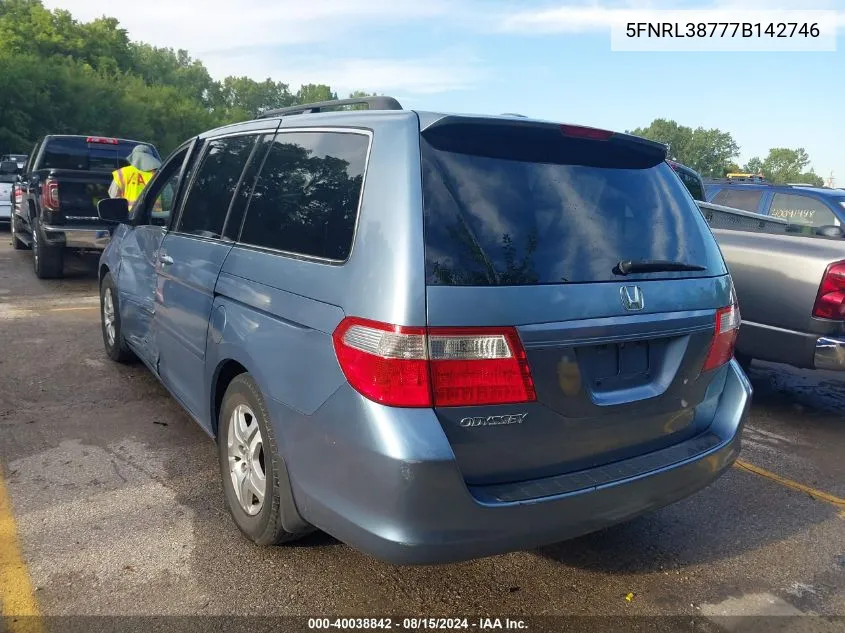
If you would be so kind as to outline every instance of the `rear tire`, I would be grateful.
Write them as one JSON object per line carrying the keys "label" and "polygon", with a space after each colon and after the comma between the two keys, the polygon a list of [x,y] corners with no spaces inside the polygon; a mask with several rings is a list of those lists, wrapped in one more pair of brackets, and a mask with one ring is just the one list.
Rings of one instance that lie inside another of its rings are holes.
{"label": "rear tire", "polygon": [[109,358],[116,362],[123,363],[128,363],[134,360],[135,356],[128,347],[122,334],[119,303],[116,289],[111,273],[106,273],[102,279],[100,290],[101,327],[105,351]]}
{"label": "rear tire", "polygon": [[28,250],[29,246],[24,243],[18,236],[20,229],[20,219],[14,213],[10,219],[10,233],[12,246],[14,250]]}
{"label": "rear tire", "polygon": [[64,261],[64,248],[60,246],[47,245],[43,234],[40,227],[40,223],[36,217],[32,224],[32,237],[33,263],[36,276],[41,279],[48,279],[61,278],[63,275]]}
{"label": "rear tire", "polygon": [[226,390],[219,415],[217,439],[219,464],[226,503],[237,526],[246,537],[258,545],[274,545],[299,539],[313,531],[296,513],[285,464],[280,456],[264,399],[254,379],[246,373],[235,377]]}

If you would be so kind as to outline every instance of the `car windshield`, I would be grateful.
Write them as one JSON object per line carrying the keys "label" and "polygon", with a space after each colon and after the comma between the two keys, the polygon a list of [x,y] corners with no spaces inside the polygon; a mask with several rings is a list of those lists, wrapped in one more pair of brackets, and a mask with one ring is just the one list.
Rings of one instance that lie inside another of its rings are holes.
{"label": "car windshield", "polygon": [[41,160],[41,167],[47,169],[62,169],[90,171],[111,171],[128,165],[127,157],[137,145],[147,145],[155,156],[160,156],[153,146],[132,141],[119,141],[115,143],[96,141],[91,143],[84,137],[58,137],[49,140]]}

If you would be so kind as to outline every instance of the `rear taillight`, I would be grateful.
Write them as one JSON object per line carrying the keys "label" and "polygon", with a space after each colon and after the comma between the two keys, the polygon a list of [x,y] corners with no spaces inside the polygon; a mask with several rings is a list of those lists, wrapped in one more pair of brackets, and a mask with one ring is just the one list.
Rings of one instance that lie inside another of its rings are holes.
{"label": "rear taillight", "polygon": [[401,407],[470,406],[528,402],[536,399],[535,389],[523,347],[515,328],[437,328],[403,327],[355,318],[346,318],[332,335],[338,361],[349,383],[364,396],[382,404]]}
{"label": "rear taillight", "polygon": [[94,143],[105,144],[118,145],[119,143],[118,139],[112,138],[95,136],[91,136],[86,139],[86,143]]}
{"label": "rear taillight", "polygon": [[813,316],[819,318],[838,320],[845,319],[845,261],[830,264],[826,270],[814,305]]}
{"label": "rear taillight", "polygon": [[735,304],[717,310],[716,317],[714,336],[705,362],[702,371],[709,371],[721,367],[730,361],[734,354],[734,350],[739,328],[741,323],[739,307]]}
{"label": "rear taillight", "polygon": [[15,204],[19,203],[22,199],[23,195],[23,189],[21,185],[17,184],[14,187],[14,194]]}
{"label": "rear taillight", "polygon": [[52,211],[59,207],[58,182],[49,178],[43,182],[41,190],[41,206]]}

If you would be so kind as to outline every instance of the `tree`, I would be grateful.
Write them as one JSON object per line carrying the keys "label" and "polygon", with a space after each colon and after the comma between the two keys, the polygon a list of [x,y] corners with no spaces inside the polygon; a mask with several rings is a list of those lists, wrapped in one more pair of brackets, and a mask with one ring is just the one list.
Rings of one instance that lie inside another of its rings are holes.
{"label": "tree", "polygon": [[763,173],[763,161],[759,157],[755,157],[747,162],[744,170],[746,173],[750,173],[756,175]]}
{"label": "tree", "polygon": [[733,164],[733,160],[739,155],[739,147],[730,134],[717,129],[693,128],[683,126],[672,120],[656,119],[647,128],[638,128],[629,133],[666,144],[669,148],[669,157],[694,169],[706,177],[722,177]]}
{"label": "tree", "polygon": [[257,82],[247,77],[226,77],[218,88],[213,102],[219,107],[223,107],[231,119],[239,120],[248,119],[258,115],[265,110],[293,105],[294,99],[287,84],[273,81],[269,78],[262,82]]}
{"label": "tree", "polygon": [[301,104],[322,102],[323,101],[335,100],[338,98],[336,93],[332,91],[329,86],[322,84],[309,84],[301,86],[296,95],[296,103]]}
{"label": "tree", "polygon": [[254,117],[264,110],[301,103],[337,99],[335,91],[323,84],[304,84],[293,96],[287,84],[272,80],[256,81],[246,77],[229,77],[216,82],[201,61],[191,58],[188,52],[131,41],[117,19],[105,16],[86,23],[76,20],[67,10],[47,10],[39,0],[0,0],[0,150],[11,153],[28,153],[39,136],[51,133],[90,134],[127,137],[152,142],[164,155],[186,139],[206,129]]}
{"label": "tree", "polygon": [[777,183],[802,183],[817,186],[824,186],[824,180],[811,169],[807,169],[810,164],[810,159],[804,148],[791,149],[785,148],[772,148],[764,161],[757,157],[751,159],[746,166],[746,170],[756,173],[762,173],[768,182]]}

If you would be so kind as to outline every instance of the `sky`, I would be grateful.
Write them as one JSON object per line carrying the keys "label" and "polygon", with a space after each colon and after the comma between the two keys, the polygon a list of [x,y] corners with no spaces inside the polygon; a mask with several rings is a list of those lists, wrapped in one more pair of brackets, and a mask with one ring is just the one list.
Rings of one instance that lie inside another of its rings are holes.
{"label": "sky", "polygon": [[[104,15],[117,17],[132,39],[188,51],[202,61],[216,79],[231,75],[286,82],[294,92],[303,83],[327,83],[343,97],[356,88],[396,97],[405,108],[476,113],[520,113],[529,116],[622,131],[648,125],[654,118],[668,118],[690,127],[718,128],[730,132],[741,148],[740,165],[753,156],[765,157],[771,147],[805,148],[817,173],[827,179],[833,171],[837,187],[845,187],[845,0],[307,0],[148,0],[116,4],[111,0],[45,0],[46,7],[67,9],[78,19],[86,21]],[[651,9],[825,9],[837,11],[836,52],[621,52],[611,50],[611,24]]]}

